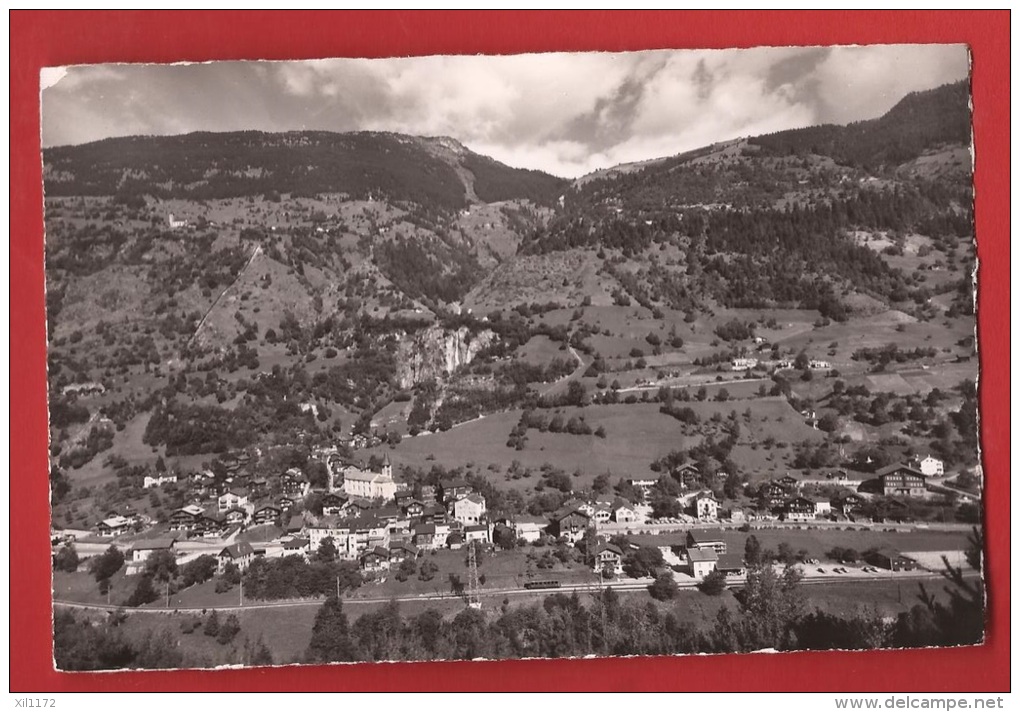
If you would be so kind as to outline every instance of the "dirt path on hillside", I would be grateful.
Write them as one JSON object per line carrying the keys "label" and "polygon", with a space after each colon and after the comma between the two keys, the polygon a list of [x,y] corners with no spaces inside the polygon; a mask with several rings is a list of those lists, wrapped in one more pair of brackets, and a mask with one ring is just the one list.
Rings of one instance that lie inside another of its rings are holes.
{"label": "dirt path on hillside", "polygon": [[256,245],[251,256],[235,278],[217,297],[203,316],[188,343],[189,347],[197,339],[202,329],[205,325],[210,315],[220,303],[228,292],[235,286],[248,270],[258,256],[262,254],[262,249],[261,245]]}
{"label": "dirt path on hillside", "polygon": [[577,360],[578,364],[574,371],[567,375],[550,384],[540,391],[539,396],[542,397],[548,394],[572,380],[582,377],[588,365],[580,354],[576,351],[574,347],[570,346],[569,350],[573,357]]}

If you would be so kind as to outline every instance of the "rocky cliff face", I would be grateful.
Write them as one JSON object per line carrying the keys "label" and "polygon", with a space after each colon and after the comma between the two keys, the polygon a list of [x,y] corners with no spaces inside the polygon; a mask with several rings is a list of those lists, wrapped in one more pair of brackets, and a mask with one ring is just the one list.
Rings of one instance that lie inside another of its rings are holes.
{"label": "rocky cliff face", "polygon": [[402,344],[397,357],[397,378],[401,388],[408,388],[414,385],[431,380],[438,380],[452,373],[460,366],[470,363],[479,351],[491,344],[495,336],[491,331],[487,330],[474,334],[465,327],[455,330],[449,330],[436,326],[417,333]]}

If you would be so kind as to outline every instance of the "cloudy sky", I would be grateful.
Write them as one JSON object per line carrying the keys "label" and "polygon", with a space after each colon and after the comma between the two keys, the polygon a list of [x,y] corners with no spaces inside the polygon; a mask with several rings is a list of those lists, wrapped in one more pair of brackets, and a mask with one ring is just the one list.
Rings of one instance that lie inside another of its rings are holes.
{"label": "cloudy sky", "polygon": [[343,59],[291,62],[226,62],[167,65],[94,65],[42,70],[42,145],[77,144],[113,136],[255,129],[270,131],[313,129],[341,131],[372,130],[454,137],[472,149],[512,165],[573,177],[616,164],[669,155],[723,140],[822,123],[841,123],[878,117],[909,92],[931,88],[967,77],[969,60],[965,45],[901,45],[864,47],[766,48],[743,50],[697,50],[502,56],[444,56],[374,60]]}

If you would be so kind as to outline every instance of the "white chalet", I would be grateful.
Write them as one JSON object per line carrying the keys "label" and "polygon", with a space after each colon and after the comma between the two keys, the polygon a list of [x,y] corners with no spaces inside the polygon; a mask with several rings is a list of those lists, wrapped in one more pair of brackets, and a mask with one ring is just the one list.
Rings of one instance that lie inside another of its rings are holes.
{"label": "white chalet", "polygon": [[119,536],[128,532],[133,521],[123,516],[114,516],[103,520],[98,524],[97,528],[99,536],[106,537],[114,537]]}
{"label": "white chalet", "polygon": [[713,520],[718,519],[719,507],[719,501],[709,492],[703,492],[695,497],[695,509],[698,519],[703,520]]}
{"label": "white chalet", "polygon": [[218,511],[222,513],[237,508],[244,508],[248,503],[248,493],[239,489],[231,489],[222,494],[218,499]]}
{"label": "white chalet", "polygon": [[482,520],[486,512],[486,503],[483,496],[476,493],[472,493],[456,501],[453,506],[453,514],[455,520],[465,525],[478,525]]}
{"label": "white chalet", "polygon": [[176,473],[164,473],[164,474],[152,476],[153,475],[145,475],[143,482],[143,488],[147,489],[149,488],[160,487],[165,484],[175,483],[178,481],[178,477]]}
{"label": "white chalet", "polygon": [[940,476],[944,475],[944,465],[943,461],[929,455],[926,457],[918,461],[918,468],[925,476]]}

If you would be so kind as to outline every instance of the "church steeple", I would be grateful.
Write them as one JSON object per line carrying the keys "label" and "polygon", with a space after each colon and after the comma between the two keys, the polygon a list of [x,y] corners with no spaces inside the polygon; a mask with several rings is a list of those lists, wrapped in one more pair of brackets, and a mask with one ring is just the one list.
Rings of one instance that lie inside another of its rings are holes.
{"label": "church steeple", "polygon": [[382,474],[384,478],[392,479],[392,466],[389,459],[388,454],[384,454],[382,469]]}

